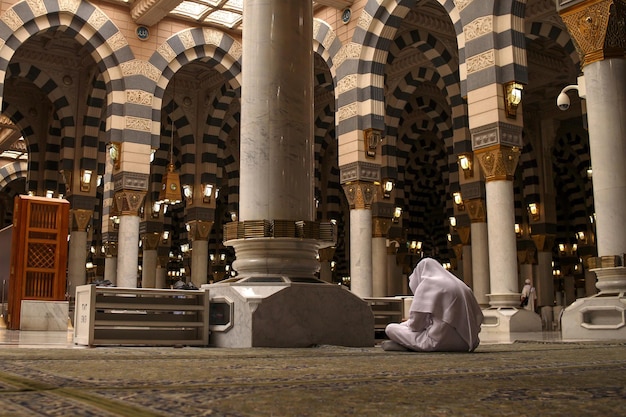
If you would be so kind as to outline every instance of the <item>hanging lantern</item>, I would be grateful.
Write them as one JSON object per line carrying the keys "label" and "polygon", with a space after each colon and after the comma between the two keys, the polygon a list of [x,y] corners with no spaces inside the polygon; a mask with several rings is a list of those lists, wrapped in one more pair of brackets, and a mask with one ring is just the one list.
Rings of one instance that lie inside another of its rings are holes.
{"label": "hanging lantern", "polygon": [[158,202],[162,204],[177,204],[182,201],[181,196],[181,192],[180,179],[179,175],[175,170],[175,166],[171,161],[167,167],[167,171],[163,179],[162,186],[159,196]]}

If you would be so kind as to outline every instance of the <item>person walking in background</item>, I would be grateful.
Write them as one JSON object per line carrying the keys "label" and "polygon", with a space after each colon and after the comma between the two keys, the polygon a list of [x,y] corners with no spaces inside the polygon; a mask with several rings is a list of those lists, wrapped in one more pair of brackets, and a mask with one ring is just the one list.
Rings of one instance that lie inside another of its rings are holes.
{"label": "person walking in background", "polygon": [[520,298],[521,302],[520,303],[520,307],[535,312],[536,297],[537,299],[535,288],[531,284],[530,279],[526,279],[525,284],[522,290]]}
{"label": "person walking in background", "polygon": [[479,344],[478,334],[481,328],[483,317],[482,311],[471,290],[465,283],[449,272],[436,260],[429,258],[424,258],[417,265],[409,278],[409,286],[414,295],[412,303],[409,309],[409,318],[405,322],[388,324],[385,331],[390,340],[382,342],[381,347],[385,350],[442,351],[474,351]]}

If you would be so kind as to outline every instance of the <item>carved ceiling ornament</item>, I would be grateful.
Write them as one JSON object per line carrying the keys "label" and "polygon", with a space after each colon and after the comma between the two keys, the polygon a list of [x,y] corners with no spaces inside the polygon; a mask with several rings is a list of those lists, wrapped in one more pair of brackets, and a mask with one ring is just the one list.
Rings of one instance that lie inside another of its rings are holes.
{"label": "carved ceiling ornament", "polygon": [[598,0],[580,3],[560,12],[561,17],[574,41],[578,52],[582,60],[582,66],[608,58],[615,57],[623,58],[626,47],[626,28],[623,22],[626,14],[626,2],[622,0]]}

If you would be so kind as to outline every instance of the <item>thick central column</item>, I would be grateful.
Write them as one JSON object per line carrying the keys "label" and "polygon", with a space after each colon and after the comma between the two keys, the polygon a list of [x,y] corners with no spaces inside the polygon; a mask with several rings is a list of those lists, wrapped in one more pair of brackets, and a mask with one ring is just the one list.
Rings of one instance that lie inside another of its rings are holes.
{"label": "thick central column", "polygon": [[[244,6],[243,41],[240,182],[240,208],[237,238],[227,242],[235,248],[237,260],[232,264],[241,276],[271,274],[293,274],[310,277],[320,269],[317,257],[319,233],[314,225],[313,132],[312,2],[287,0],[246,0]],[[227,231],[227,239],[234,237]]]}

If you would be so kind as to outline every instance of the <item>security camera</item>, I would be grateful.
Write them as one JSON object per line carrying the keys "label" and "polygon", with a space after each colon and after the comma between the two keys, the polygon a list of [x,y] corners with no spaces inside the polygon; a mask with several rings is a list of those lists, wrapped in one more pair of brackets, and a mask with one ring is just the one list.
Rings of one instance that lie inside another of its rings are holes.
{"label": "security camera", "polygon": [[557,105],[560,110],[565,111],[569,109],[570,105],[570,100],[568,96],[565,92],[562,92],[558,95],[557,100]]}

